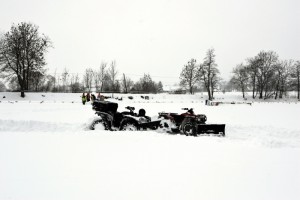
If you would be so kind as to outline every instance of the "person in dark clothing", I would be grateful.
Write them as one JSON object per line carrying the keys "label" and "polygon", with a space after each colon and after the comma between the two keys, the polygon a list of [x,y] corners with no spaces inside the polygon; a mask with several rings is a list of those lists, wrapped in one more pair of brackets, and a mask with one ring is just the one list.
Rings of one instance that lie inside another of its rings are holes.
{"label": "person in dark clothing", "polygon": [[87,99],[86,98],[85,93],[83,93],[81,97],[82,97],[82,104],[85,105]]}
{"label": "person in dark clothing", "polygon": [[138,115],[140,117],[145,117],[146,111],[144,109],[140,109]]}
{"label": "person in dark clothing", "polygon": [[87,102],[91,101],[90,100],[90,93],[87,93],[86,98]]}
{"label": "person in dark clothing", "polygon": [[96,96],[93,94],[91,94],[91,100],[93,103],[96,99]]}
{"label": "person in dark clothing", "polygon": [[101,96],[100,91],[97,96],[97,99],[100,100]]}

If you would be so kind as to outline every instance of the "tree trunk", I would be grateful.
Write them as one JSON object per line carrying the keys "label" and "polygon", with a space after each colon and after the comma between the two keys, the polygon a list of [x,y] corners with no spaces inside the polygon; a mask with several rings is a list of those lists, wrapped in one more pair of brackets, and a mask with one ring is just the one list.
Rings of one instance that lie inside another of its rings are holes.
{"label": "tree trunk", "polygon": [[265,100],[267,97],[267,90],[265,90],[264,97]]}
{"label": "tree trunk", "polygon": [[297,75],[298,82],[297,86],[298,92],[298,96],[297,96],[299,101],[300,97],[300,73],[298,70]]}
{"label": "tree trunk", "polygon": [[208,84],[207,88],[208,92],[209,100],[212,100],[211,91],[210,87],[211,83],[210,84],[211,79],[210,81],[211,77],[210,79],[210,72],[208,75],[207,82],[208,80]]}
{"label": "tree trunk", "polygon": [[22,79],[20,75],[17,76],[17,77],[21,92],[21,97],[24,98],[25,97],[24,86],[26,84],[25,80]]}
{"label": "tree trunk", "polygon": [[123,80],[124,78],[123,82],[124,80],[125,93],[127,93],[127,84],[125,74],[123,72]]}
{"label": "tree trunk", "polygon": [[193,88],[191,80],[189,80],[188,83],[189,89],[189,93],[192,94],[193,94]]}
{"label": "tree trunk", "polygon": [[242,91],[243,99],[245,99],[245,95],[244,86],[242,86]]}
{"label": "tree trunk", "polygon": [[263,91],[261,89],[259,92],[259,99],[262,99],[263,97]]}
{"label": "tree trunk", "polygon": [[27,73],[26,80],[26,89],[29,90],[29,77],[30,79],[29,67],[28,66],[27,71],[26,75]]}
{"label": "tree trunk", "polygon": [[26,84],[26,80],[23,79],[19,77],[19,83],[21,91],[21,97],[24,98],[25,96],[25,92],[24,91]]}
{"label": "tree trunk", "polygon": [[20,85],[21,89],[21,97],[24,98],[25,96],[24,88],[24,84],[22,84],[26,81],[23,82],[23,80]]}
{"label": "tree trunk", "polygon": [[25,96],[25,94],[24,90],[21,90],[21,97],[24,98]]}
{"label": "tree trunk", "polygon": [[280,90],[279,95],[279,99],[282,99],[283,97],[283,95],[284,91],[282,90]]}
{"label": "tree trunk", "polygon": [[278,96],[279,87],[279,83],[277,83],[276,86],[275,99],[276,100]]}
{"label": "tree trunk", "polygon": [[211,90],[210,88],[211,94],[211,99],[213,99],[214,95],[214,86],[212,82],[211,85]]}
{"label": "tree trunk", "polygon": [[255,99],[255,98],[256,86],[255,88],[256,84],[256,79],[254,76],[253,81],[253,87],[252,98]]}
{"label": "tree trunk", "polygon": [[212,100],[210,88],[209,87],[207,88],[208,96],[209,100]]}

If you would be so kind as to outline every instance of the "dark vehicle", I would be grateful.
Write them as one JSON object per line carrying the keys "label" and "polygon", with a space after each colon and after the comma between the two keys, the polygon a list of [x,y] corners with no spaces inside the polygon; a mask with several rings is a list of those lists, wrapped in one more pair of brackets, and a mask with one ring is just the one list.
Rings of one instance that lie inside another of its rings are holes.
{"label": "dark vehicle", "polygon": [[144,109],[140,109],[138,114],[134,112],[135,108],[127,106],[126,108],[128,111],[121,112],[117,112],[118,106],[118,104],[113,102],[105,101],[99,101],[95,100],[92,104],[93,108],[96,112],[95,114],[99,116],[100,118],[93,121],[89,129],[94,130],[96,125],[98,124],[102,124],[104,126],[105,130],[128,130],[132,131],[150,128],[151,129],[156,129],[159,125],[159,121],[157,121],[151,122],[151,118],[145,115],[146,113]]}
{"label": "dark vehicle", "polygon": [[182,109],[187,111],[186,112],[181,114],[175,113],[164,113],[166,112],[159,113],[159,118],[161,118],[160,127],[163,129],[167,130],[168,132],[172,132],[176,133],[183,132],[186,136],[191,135],[196,136],[199,134],[219,134],[223,136],[225,136],[225,124],[206,124],[207,119],[206,115],[202,114],[200,114],[196,115],[191,107],[189,110],[188,108],[184,108]]}

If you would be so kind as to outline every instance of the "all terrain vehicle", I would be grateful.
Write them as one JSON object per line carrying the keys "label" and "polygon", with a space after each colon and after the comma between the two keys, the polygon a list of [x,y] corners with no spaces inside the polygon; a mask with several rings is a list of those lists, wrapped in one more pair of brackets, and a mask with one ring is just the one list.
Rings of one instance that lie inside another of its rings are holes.
{"label": "all terrain vehicle", "polygon": [[125,108],[129,111],[117,112],[118,104],[113,102],[105,101],[99,101],[97,100],[93,102],[92,107],[96,112],[95,114],[99,116],[100,118],[94,120],[89,128],[94,131],[96,125],[101,124],[103,125],[105,130],[128,130],[132,131],[139,130],[143,130],[148,128],[152,129],[156,129],[159,125],[159,121],[151,122],[151,118],[145,115],[146,113],[144,109],[140,109],[138,113],[134,112],[135,108],[128,106]]}
{"label": "all terrain vehicle", "polygon": [[202,114],[200,114],[196,115],[193,110],[192,108],[184,108],[182,109],[187,111],[181,114],[175,113],[169,113],[163,112],[159,113],[159,118],[162,119],[160,123],[160,128],[164,129],[168,132],[178,133],[183,132],[185,135],[190,136],[188,135],[196,136],[199,134],[218,134],[222,136],[225,136],[225,124],[206,124],[207,119],[206,115]]}

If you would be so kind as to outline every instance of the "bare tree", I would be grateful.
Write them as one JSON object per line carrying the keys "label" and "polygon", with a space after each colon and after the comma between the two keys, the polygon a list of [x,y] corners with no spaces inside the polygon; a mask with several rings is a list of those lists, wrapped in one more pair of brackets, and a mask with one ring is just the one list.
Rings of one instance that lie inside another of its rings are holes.
{"label": "bare tree", "polygon": [[93,71],[94,81],[94,85],[97,93],[98,92],[102,92],[105,84],[105,80],[107,75],[106,69],[106,65],[108,64],[105,63],[101,63],[99,70],[96,71],[96,70]]}
{"label": "bare tree", "polygon": [[47,50],[51,44],[50,39],[44,35],[40,36],[37,26],[30,23],[23,22],[17,25],[12,25],[11,30],[4,35],[0,42],[0,71],[1,71],[7,74],[7,78],[9,79],[16,76],[21,92],[21,96],[25,98],[25,94],[24,90],[29,90],[29,81],[31,77],[33,72],[40,72],[46,64],[45,59],[45,54]]}
{"label": "bare tree", "polygon": [[144,78],[143,76],[140,80],[142,88],[142,91],[146,93],[156,93],[156,91],[155,84],[150,75],[151,74],[144,74]]}
{"label": "bare tree", "polygon": [[193,94],[194,92],[194,87],[199,80],[198,70],[199,68],[196,64],[196,59],[190,59],[192,60],[188,61],[188,64],[184,66],[181,72],[180,77],[180,85],[185,88],[188,88],[190,94]]}
{"label": "bare tree", "polygon": [[89,68],[87,69],[86,70],[83,78],[84,80],[84,84],[85,86],[88,90],[88,92],[92,92],[91,91],[93,80],[93,69]]}
{"label": "bare tree", "polygon": [[121,85],[119,80],[116,80],[114,90],[114,92],[120,92],[121,90]]}
{"label": "bare tree", "polygon": [[81,92],[82,88],[82,87],[79,80],[79,75],[77,74],[72,74],[70,80],[70,88],[72,93]]}
{"label": "bare tree", "polygon": [[278,56],[275,52],[271,51],[265,52],[266,51],[261,51],[257,56],[256,58],[259,64],[258,65],[257,77],[258,83],[258,87],[259,97],[260,99],[265,98],[265,99],[270,97],[272,93],[272,78],[274,75],[274,69],[278,62]]}
{"label": "bare tree", "polygon": [[93,70],[93,75],[94,79],[93,77],[94,85],[96,92],[99,92],[100,90],[100,77],[101,73],[100,75],[99,71]]}
{"label": "bare tree", "polygon": [[159,81],[157,85],[157,92],[160,92],[158,93],[163,92],[163,85],[161,81]]}
{"label": "bare tree", "polygon": [[219,75],[220,72],[219,71],[216,67],[212,72],[211,81],[211,97],[214,98],[214,93],[219,87],[221,80],[222,80]]}
{"label": "bare tree", "polygon": [[296,86],[297,96],[298,101],[300,98],[300,61],[296,61],[293,66],[293,68],[292,77],[295,78],[295,82],[294,80]]}
{"label": "bare tree", "polygon": [[235,85],[240,89],[242,90],[242,93],[244,99],[245,97],[245,91],[247,88],[249,76],[248,75],[246,66],[242,65],[244,64],[238,64],[233,70],[233,76],[231,80],[231,82]]}
{"label": "bare tree", "polygon": [[116,68],[116,62],[114,61],[112,61],[109,70],[108,68],[108,73],[110,80],[111,86],[111,90],[114,91],[116,90],[116,84],[117,76],[118,72]]}
{"label": "bare tree", "polygon": [[45,78],[44,90],[47,91],[53,91],[54,87],[55,79],[55,77],[51,75],[46,75]]}
{"label": "bare tree", "polygon": [[57,69],[55,69],[53,76],[53,92],[56,92],[57,91],[56,84],[57,76],[56,78],[57,74]]}
{"label": "bare tree", "polygon": [[257,80],[258,68],[260,61],[259,59],[255,58],[249,58],[248,60],[247,58],[248,66],[247,64],[247,69],[249,76],[250,77],[249,82],[252,87],[252,98],[255,99],[257,95]]}
{"label": "bare tree", "polygon": [[144,76],[138,81],[134,84],[134,89],[136,92],[149,93],[157,93],[158,89],[157,85],[152,79],[150,75],[151,74],[144,74]]}
{"label": "bare tree", "polygon": [[294,62],[291,60],[286,60],[278,62],[274,69],[275,71],[274,77],[275,85],[274,91],[275,95],[275,99],[284,97],[283,96],[283,95],[287,90],[289,80],[288,80],[291,74],[292,67]]}
{"label": "bare tree", "polygon": [[100,88],[100,92],[102,92],[104,87],[104,83],[106,78],[106,69],[107,63],[101,63],[101,65],[98,73],[99,73],[98,77],[101,85]]}
{"label": "bare tree", "polygon": [[39,91],[41,86],[44,84],[45,80],[45,73],[44,69],[43,71],[39,70],[41,71],[35,71],[31,72],[31,78],[30,82],[32,85],[35,91],[37,92]]}
{"label": "bare tree", "polygon": [[62,75],[61,73],[62,86],[62,90],[65,92],[67,92],[67,87],[69,79],[69,70],[68,72],[67,68],[64,68]]}
{"label": "bare tree", "polygon": [[214,49],[209,49],[206,54],[203,64],[200,65],[199,72],[200,72],[199,75],[200,79],[202,80],[207,91],[209,100],[211,100],[213,99],[213,95],[216,88],[217,84],[219,81],[220,80],[218,74],[219,76],[219,70],[218,70],[215,58],[216,56],[214,52]]}
{"label": "bare tree", "polygon": [[124,73],[123,74],[122,85],[123,91],[124,93],[128,93],[130,89],[133,85],[134,84],[132,80],[130,78],[126,77]]}
{"label": "bare tree", "polygon": [[[272,51],[260,51],[255,57],[247,59],[247,64],[245,67],[246,71],[245,72],[249,79],[249,84],[252,88],[252,96],[254,99],[258,93],[261,100],[262,98],[266,99],[274,96],[275,99],[279,98],[283,98],[283,95],[287,94],[287,91],[292,90],[293,85],[296,81],[292,80],[297,76],[296,69],[296,63],[292,60],[286,60],[280,61],[278,56],[276,52]],[[239,72],[234,69],[236,74]],[[236,75],[233,79],[237,79]]]}

